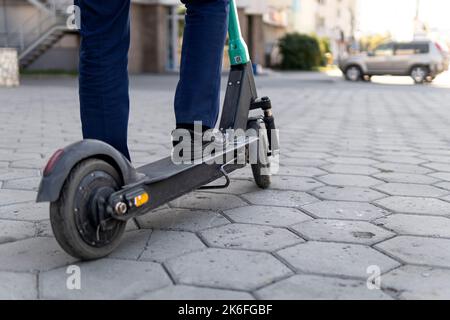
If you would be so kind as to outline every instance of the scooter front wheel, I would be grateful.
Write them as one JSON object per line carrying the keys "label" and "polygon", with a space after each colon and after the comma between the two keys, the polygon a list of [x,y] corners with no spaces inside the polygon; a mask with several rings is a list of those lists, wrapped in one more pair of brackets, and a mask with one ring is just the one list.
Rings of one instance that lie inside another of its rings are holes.
{"label": "scooter front wheel", "polygon": [[95,159],[87,159],[74,167],[64,185],[58,200],[50,204],[50,219],[54,235],[61,247],[69,254],[76,258],[84,260],[90,260],[102,258],[108,255],[117,248],[125,231],[126,223],[108,217],[105,208],[105,204],[108,196],[122,187],[122,178],[115,168],[103,160]]}
{"label": "scooter front wheel", "polygon": [[248,129],[253,129],[259,138],[256,149],[256,156],[251,160],[251,166],[254,179],[257,186],[262,189],[266,189],[270,187],[271,183],[270,166],[270,160],[268,156],[269,148],[269,143],[266,126],[262,119],[251,119],[248,124]]}

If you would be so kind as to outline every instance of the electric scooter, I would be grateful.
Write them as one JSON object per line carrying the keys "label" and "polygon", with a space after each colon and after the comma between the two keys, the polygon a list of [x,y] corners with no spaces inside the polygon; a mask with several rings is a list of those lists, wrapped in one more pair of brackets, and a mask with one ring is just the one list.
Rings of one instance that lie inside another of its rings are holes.
{"label": "electric scooter", "polygon": [[[270,99],[266,97],[258,98],[256,90],[252,64],[250,60],[247,46],[242,37],[235,0],[231,0],[229,22],[229,52],[231,67],[219,130],[225,134],[229,129],[257,132],[245,135],[243,140],[236,138],[219,152],[214,152],[208,157],[192,163],[175,164],[171,156],[139,168],[134,168],[130,162],[118,151],[106,143],[94,140],[84,140],[57,151],[49,160],[44,170],[37,197],[37,202],[50,202],[50,221],[56,240],[67,253],[81,260],[92,260],[107,256],[117,248],[125,231],[126,223],[192,191],[210,189],[227,188],[230,184],[229,174],[246,166],[253,154],[254,161],[250,163],[256,184],[263,189],[270,187],[270,161],[278,152],[278,138]],[[217,179],[226,179],[224,184],[210,186]],[[261,110],[256,117],[250,117],[251,110]],[[244,155],[245,161],[238,161]]]}

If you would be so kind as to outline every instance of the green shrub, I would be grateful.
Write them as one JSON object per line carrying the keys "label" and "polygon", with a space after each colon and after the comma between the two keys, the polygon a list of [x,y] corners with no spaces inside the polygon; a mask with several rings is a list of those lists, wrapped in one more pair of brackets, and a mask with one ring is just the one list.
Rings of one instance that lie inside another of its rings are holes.
{"label": "green shrub", "polygon": [[322,56],[318,39],[312,36],[296,33],[290,33],[281,38],[279,43],[280,51],[282,57],[281,68],[287,70],[312,70],[316,67],[320,66],[323,62]]}

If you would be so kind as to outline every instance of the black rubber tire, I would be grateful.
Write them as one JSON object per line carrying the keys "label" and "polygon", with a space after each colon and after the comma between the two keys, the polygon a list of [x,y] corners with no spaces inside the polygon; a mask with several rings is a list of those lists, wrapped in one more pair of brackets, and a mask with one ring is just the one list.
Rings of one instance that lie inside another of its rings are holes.
{"label": "black rubber tire", "polygon": [[[427,77],[428,77],[430,72],[428,67],[424,66],[416,66],[411,69],[410,74],[411,77],[415,83],[416,84],[424,84],[426,81]],[[419,77],[419,75],[415,75],[416,72],[421,72],[423,76]]]}
{"label": "black rubber tire", "polygon": [[[355,82],[360,81],[363,79],[364,74],[361,68],[362,67],[360,67],[356,65],[350,65],[345,69],[344,76],[347,81]],[[353,70],[358,71],[358,75],[353,80],[351,77],[348,73],[351,69],[355,69]]]}
{"label": "black rubber tire", "polygon": [[96,172],[100,172],[104,173],[115,181],[114,189],[119,189],[122,185],[122,178],[115,168],[104,161],[96,159],[90,159],[81,162],[73,168],[61,191],[60,198],[55,202],[51,203],[50,208],[50,219],[53,232],[57,241],[66,252],[77,259],[86,260],[93,260],[102,258],[107,256],[115,250],[120,243],[126,227],[126,222],[114,220],[114,233],[112,239],[107,245],[100,247],[87,243],[82,237],[78,229],[74,211],[74,201],[78,191],[80,184],[84,178]]}
{"label": "black rubber tire", "polygon": [[[262,189],[268,189],[271,184],[271,176],[266,174],[262,174],[261,171],[271,169],[262,163],[267,162],[268,164],[268,160],[262,161],[259,156],[256,164],[252,164],[251,166],[254,179],[257,186]],[[258,134],[262,131],[263,139],[267,139],[267,140],[260,143],[258,143],[258,155],[265,154],[266,155],[268,154],[268,150],[266,150],[262,153],[260,150],[261,147],[269,145],[268,142],[267,133],[264,121],[262,119],[253,120],[249,121],[248,128],[256,130]]]}

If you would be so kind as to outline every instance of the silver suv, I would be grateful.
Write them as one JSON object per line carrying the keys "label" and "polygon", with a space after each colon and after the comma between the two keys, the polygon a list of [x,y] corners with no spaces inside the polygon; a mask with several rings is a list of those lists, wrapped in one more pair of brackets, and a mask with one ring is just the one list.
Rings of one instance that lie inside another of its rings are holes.
{"label": "silver suv", "polygon": [[369,80],[374,75],[388,75],[411,76],[416,83],[431,82],[439,74],[447,70],[449,65],[449,55],[438,44],[431,41],[416,41],[412,42],[404,43],[391,42],[380,45],[373,51],[352,56],[341,61],[339,65],[346,79],[350,81]]}

